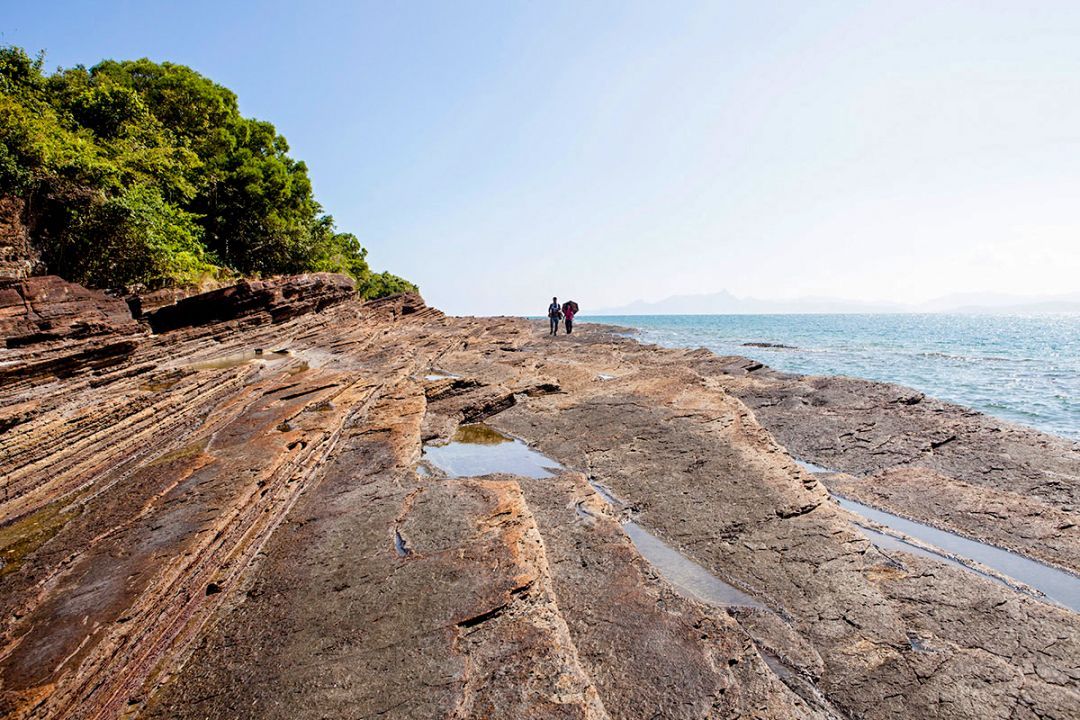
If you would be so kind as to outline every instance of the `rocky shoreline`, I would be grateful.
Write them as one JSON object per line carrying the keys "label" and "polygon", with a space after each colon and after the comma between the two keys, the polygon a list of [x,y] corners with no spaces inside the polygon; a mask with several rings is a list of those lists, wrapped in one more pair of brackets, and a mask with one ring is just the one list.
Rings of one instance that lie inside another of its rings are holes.
{"label": "rocky shoreline", "polygon": [[751,407],[759,421],[794,455],[838,472],[824,481],[837,492],[891,512],[1024,554],[1076,574],[1080,571],[1080,481],[1080,444],[988,416],[958,405],[930,398],[901,386],[842,377],[800,377],[762,369],[746,380],[733,382],[727,388]]}
{"label": "rocky shoreline", "polygon": [[[0,453],[4,459],[0,508],[1,714],[18,718],[525,718],[1067,718],[1080,716],[1080,614],[932,558],[874,545],[828,490],[1071,571],[1080,572],[1080,447],[881,382],[780,374],[749,359],[645,346],[602,326],[578,325],[572,337],[548,338],[542,325],[517,318],[447,318],[412,294],[361,304],[341,276],[312,275],[249,283],[155,308],[136,321],[123,302],[52,279],[34,278],[0,287]],[[543,478],[504,472],[461,475],[441,469],[424,450],[449,441],[470,422],[522,439],[555,462]],[[754,602],[702,601],[642,554],[637,529]],[[794,457],[836,472],[808,473]]]}

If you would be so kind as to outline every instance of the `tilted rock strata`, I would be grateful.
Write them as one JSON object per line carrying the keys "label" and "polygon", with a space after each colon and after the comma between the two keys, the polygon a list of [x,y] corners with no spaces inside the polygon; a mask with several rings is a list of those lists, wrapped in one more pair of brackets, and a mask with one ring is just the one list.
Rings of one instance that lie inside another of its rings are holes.
{"label": "tilted rock strata", "polygon": [[355,282],[347,276],[329,273],[314,273],[259,281],[245,280],[237,284],[201,294],[183,298],[145,314],[145,318],[155,333],[231,320],[247,316],[267,316],[270,321],[278,322],[319,310],[352,298],[355,293]]}
{"label": "tilted rock strata", "polygon": [[[1077,616],[975,577],[904,553],[881,553],[860,535],[814,476],[800,470],[733,392],[749,381],[750,361],[647,348],[586,325],[571,338],[548,339],[540,326],[516,319],[448,319],[409,295],[364,304],[346,298],[336,281],[300,279],[237,292],[238,315],[171,323],[173,331],[114,333],[78,349],[88,339],[53,340],[6,351],[3,360],[28,372],[8,375],[0,427],[2,466],[0,712],[17,718],[198,717],[604,718],[1071,717],[1078,711],[1080,632]],[[542,480],[503,475],[460,479],[417,473],[423,439],[448,437],[460,422],[483,420],[535,442],[569,470]],[[755,595],[768,609],[723,609],[683,597],[639,555],[619,523],[626,513],[712,572]],[[609,506],[586,480],[609,486],[624,505]],[[94,356],[109,343],[127,342],[124,354]]]}
{"label": "tilted rock strata", "polygon": [[[804,649],[747,627],[758,641],[817,679],[828,697],[854,717],[1010,715],[1036,686],[1069,714],[1078,708],[1075,685],[1080,673],[1072,657],[1080,646],[1076,615],[997,587],[960,570],[923,568],[926,561],[879,552],[856,532],[845,513],[831,504],[816,477],[798,468],[741,403],[722,389],[715,376],[692,371],[701,358],[699,353],[649,350],[632,343],[593,340],[588,334],[533,353],[528,350],[542,341],[525,337],[521,351],[508,354],[498,340],[482,350],[474,340],[467,351],[448,354],[441,361],[443,369],[460,376],[459,415],[499,394],[495,387],[464,389],[468,378],[483,376],[499,383],[505,393],[527,386],[522,377],[541,376],[557,383],[563,392],[530,399],[523,396],[488,422],[530,440],[567,465],[580,467],[628,503],[640,521],[721,577],[750,590],[792,626],[820,654],[822,671]],[[953,616],[947,624],[927,623],[924,604],[937,603]],[[716,360],[741,378],[743,360]],[[931,658],[919,653],[924,635],[936,649]],[[975,664],[983,670],[979,682],[963,680]],[[449,402],[431,408],[450,415]],[[600,373],[617,378],[602,382]]]}
{"label": "tilted rock strata", "polygon": [[24,346],[50,340],[59,340],[109,334],[123,334],[135,331],[138,327],[124,301],[64,280],[55,276],[40,276],[23,279],[0,281],[0,336],[8,348]]}
{"label": "tilted rock strata", "polygon": [[765,369],[747,373],[727,358],[702,358],[695,368],[752,408],[757,419],[792,453],[807,461],[854,476],[836,487],[854,498],[910,518],[1027,554],[1080,574],[1080,444],[996,419],[957,405],[937,400],[900,386],[842,377],[795,376]]}
{"label": "tilted rock strata", "polygon": [[568,472],[555,479],[523,479],[519,480],[546,542],[557,594],[583,666],[601,689],[607,710],[613,718],[636,718],[646,710],[661,718],[737,717],[741,715],[764,717],[829,717],[825,709],[807,704],[778,680],[758,654],[753,639],[726,613],[678,595],[665,583],[655,581],[657,571],[641,558],[608,505],[587,483],[583,474]]}

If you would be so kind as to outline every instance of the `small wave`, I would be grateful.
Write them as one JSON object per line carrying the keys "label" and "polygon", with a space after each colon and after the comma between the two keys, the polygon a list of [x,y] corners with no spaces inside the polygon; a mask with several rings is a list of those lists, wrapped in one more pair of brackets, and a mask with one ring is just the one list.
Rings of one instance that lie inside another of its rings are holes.
{"label": "small wave", "polygon": [[801,349],[792,345],[762,341],[741,342],[742,347],[758,348],[782,350],[797,350]]}
{"label": "small wave", "polygon": [[1012,363],[1029,361],[1029,358],[1013,358],[997,356],[971,355],[958,354],[936,351],[924,351],[913,353],[915,357],[953,360],[965,362],[983,362]]}

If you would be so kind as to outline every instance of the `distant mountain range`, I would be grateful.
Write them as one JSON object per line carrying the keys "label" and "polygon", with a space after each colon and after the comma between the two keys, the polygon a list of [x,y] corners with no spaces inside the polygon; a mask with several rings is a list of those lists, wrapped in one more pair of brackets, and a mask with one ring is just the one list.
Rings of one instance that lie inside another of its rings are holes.
{"label": "distant mountain range", "polygon": [[1048,296],[1022,296],[988,293],[971,293],[953,294],[916,304],[862,302],[828,297],[808,297],[789,300],[767,300],[737,297],[725,290],[716,293],[692,295],[678,295],[654,302],[638,301],[620,307],[599,309],[588,314],[594,315],[725,314],[792,314],[796,313],[817,314],[848,313],[970,313],[995,314],[1028,313],[1080,313],[1080,293]]}

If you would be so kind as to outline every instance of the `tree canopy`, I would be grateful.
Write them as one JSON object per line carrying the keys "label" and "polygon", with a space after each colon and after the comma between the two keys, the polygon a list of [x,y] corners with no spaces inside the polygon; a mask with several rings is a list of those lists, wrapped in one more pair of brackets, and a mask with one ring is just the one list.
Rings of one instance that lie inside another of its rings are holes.
{"label": "tree canopy", "polygon": [[290,157],[288,144],[271,123],[241,116],[235,93],[185,66],[142,59],[43,72],[44,56],[33,58],[18,47],[0,47],[0,194],[25,198],[34,242],[51,272],[94,287],[142,285],[150,288],[197,282],[205,278],[321,271],[345,272],[355,277],[361,294],[372,298],[416,288],[390,273],[372,273],[358,238],[340,231],[315,199],[305,163]]}

